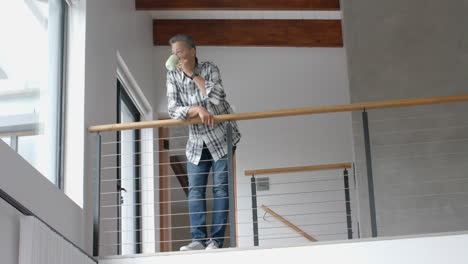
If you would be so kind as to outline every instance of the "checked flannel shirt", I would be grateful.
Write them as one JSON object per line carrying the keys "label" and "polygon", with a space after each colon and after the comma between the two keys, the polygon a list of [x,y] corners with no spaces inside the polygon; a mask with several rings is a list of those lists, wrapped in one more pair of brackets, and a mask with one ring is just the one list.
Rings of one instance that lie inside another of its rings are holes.
{"label": "checked flannel shirt", "polygon": [[[211,113],[215,115],[226,114],[232,114],[233,111],[230,105],[226,100],[226,96],[218,67],[211,62],[202,62],[196,64],[195,73],[205,79],[205,84],[207,96],[203,95],[193,80],[187,77],[182,71],[174,70],[167,72],[167,84],[168,112],[171,118],[181,120],[187,119],[187,114],[191,106],[203,106]],[[227,154],[227,132],[226,128],[227,122],[221,123],[215,123],[213,130],[209,125],[201,124],[193,124],[189,125],[189,137],[186,147],[186,152],[187,160],[196,165],[199,164],[204,143],[205,143],[215,162]],[[241,137],[236,121],[227,121],[232,124],[233,132],[232,138],[234,146],[238,143]]]}

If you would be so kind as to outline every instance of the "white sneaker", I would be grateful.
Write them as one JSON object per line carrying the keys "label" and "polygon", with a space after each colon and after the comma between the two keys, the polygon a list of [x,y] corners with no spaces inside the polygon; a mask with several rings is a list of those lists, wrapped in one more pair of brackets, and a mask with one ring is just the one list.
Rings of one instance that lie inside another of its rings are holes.
{"label": "white sneaker", "polygon": [[180,251],[188,251],[197,250],[201,250],[205,249],[205,247],[201,242],[195,241],[187,245],[180,248]]}
{"label": "white sneaker", "polygon": [[218,243],[215,241],[214,240],[210,240],[205,250],[209,250],[218,249],[219,247]]}

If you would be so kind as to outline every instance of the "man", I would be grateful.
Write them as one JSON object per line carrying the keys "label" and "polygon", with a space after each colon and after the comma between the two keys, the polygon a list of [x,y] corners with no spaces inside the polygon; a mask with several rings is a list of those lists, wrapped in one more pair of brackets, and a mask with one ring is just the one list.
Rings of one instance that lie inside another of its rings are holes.
{"label": "man", "polygon": [[[190,125],[189,137],[186,148],[187,168],[189,183],[189,191],[188,195],[192,242],[185,246],[181,247],[181,251],[221,248],[223,245],[229,208],[228,189],[228,172],[226,126],[227,122],[219,123],[214,123],[214,115],[234,113],[227,100],[218,67],[211,62],[198,62],[195,43],[189,35],[177,35],[169,40],[172,49],[172,53],[179,57],[179,64],[176,70],[168,71],[167,78],[168,111],[171,118],[182,120],[199,116],[203,123]],[[206,189],[207,179],[211,168],[213,172],[213,200],[211,236],[208,240],[206,224]],[[236,122],[231,122],[233,129],[233,150],[241,138]]]}

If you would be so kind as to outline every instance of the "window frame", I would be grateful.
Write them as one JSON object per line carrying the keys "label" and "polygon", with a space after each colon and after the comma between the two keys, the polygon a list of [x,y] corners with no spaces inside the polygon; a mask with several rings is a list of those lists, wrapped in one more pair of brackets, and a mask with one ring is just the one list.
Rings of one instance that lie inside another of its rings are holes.
{"label": "window frame", "polygon": [[59,31],[60,45],[60,49],[58,54],[60,58],[58,77],[58,82],[60,86],[58,90],[58,97],[59,101],[57,106],[58,108],[58,134],[59,136],[56,151],[56,159],[57,157],[55,179],[56,177],[56,184],[60,190],[64,191],[65,185],[65,165],[64,167],[65,159],[65,137],[66,99],[66,65],[67,61],[66,54],[67,54],[66,50],[68,46],[68,20],[69,16],[68,9],[68,4],[66,0],[56,0],[60,2],[60,24],[61,26]]}

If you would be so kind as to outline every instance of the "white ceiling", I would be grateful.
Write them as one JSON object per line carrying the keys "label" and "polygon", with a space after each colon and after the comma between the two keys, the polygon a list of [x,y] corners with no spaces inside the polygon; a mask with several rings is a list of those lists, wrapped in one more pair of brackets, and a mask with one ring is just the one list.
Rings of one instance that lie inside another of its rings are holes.
{"label": "white ceiling", "polygon": [[341,11],[150,11],[154,19],[299,19],[342,19]]}

